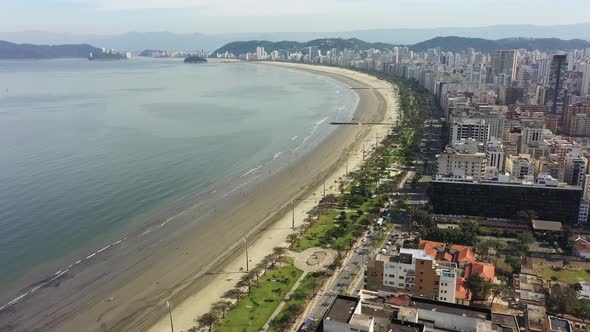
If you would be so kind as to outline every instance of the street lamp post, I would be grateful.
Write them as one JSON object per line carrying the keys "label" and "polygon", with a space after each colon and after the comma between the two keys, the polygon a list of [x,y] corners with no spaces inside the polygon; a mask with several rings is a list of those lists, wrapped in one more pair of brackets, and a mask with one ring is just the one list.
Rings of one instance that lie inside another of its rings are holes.
{"label": "street lamp post", "polygon": [[291,201],[292,213],[292,230],[295,230],[295,208],[294,201]]}
{"label": "street lamp post", "polygon": [[249,272],[249,265],[248,248],[248,243],[246,237],[244,237],[243,241],[246,247],[245,249],[246,259],[246,272]]}
{"label": "street lamp post", "polygon": [[167,308],[168,308],[170,320],[171,332],[174,332],[173,320],[172,315],[172,308],[173,308],[172,304],[168,301],[166,303]]}

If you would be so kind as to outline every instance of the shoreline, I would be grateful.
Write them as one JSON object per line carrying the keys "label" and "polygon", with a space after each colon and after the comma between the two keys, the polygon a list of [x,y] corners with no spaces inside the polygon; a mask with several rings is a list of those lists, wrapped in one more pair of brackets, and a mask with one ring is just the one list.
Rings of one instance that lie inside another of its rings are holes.
{"label": "shoreline", "polygon": [[[33,300],[26,300],[0,313],[0,322],[13,327],[15,331],[41,330],[142,331],[158,331],[159,322],[166,322],[164,332],[169,330],[165,304],[168,300],[175,304],[174,314],[176,327],[184,329],[194,325],[193,319],[199,315],[199,310],[208,311],[210,303],[217,301],[224,291],[233,287],[245,262],[241,237],[246,233],[250,243],[249,249],[252,267],[274,247],[286,245],[286,236],[291,233],[291,201],[300,198],[308,198],[296,205],[296,221],[299,226],[321,196],[324,177],[331,174],[327,179],[327,189],[331,192],[339,187],[334,181],[344,170],[347,158],[350,172],[356,168],[362,159],[358,150],[364,142],[368,146],[375,143],[374,135],[380,131],[387,131],[387,126],[370,127],[344,126],[333,131],[319,145],[292,164],[240,197],[234,197],[225,203],[207,210],[196,208],[186,212],[186,219],[165,232],[148,234],[133,243],[122,242],[116,251],[108,251],[94,258],[92,263],[80,267],[39,291]],[[362,121],[377,121],[387,117],[388,112],[395,112],[395,98],[392,90],[388,90],[389,96],[383,96],[383,90],[365,89],[356,92],[360,98],[353,116]],[[333,67],[306,66],[284,63],[270,63],[275,66],[304,70],[334,78],[350,86],[382,86],[390,84],[368,75]],[[198,218],[207,220],[196,225],[190,221]],[[353,155],[345,158],[351,150]]]}
{"label": "shoreline", "polygon": [[[193,319],[209,311],[211,304],[219,300],[226,291],[233,289],[240,275],[228,278],[228,274],[223,273],[214,277],[204,288],[189,296],[173,309],[175,327],[184,330],[194,326]],[[375,144],[374,134],[383,138],[387,133],[388,127],[375,126],[359,130],[355,135],[354,142],[344,148],[343,155],[328,169],[317,176],[326,180],[326,194],[338,193],[338,181],[345,176],[346,171],[350,172],[359,168],[363,161],[361,156],[363,145]],[[385,102],[385,109],[380,120],[397,119],[398,111],[398,101],[393,92],[394,86],[369,75],[342,68],[334,67],[277,62],[263,62],[255,65],[270,65],[290,69],[300,70],[323,75],[336,79],[350,86],[351,80],[366,86],[368,81],[362,82],[357,80],[362,77],[372,83],[390,86],[393,90],[385,92],[381,90],[375,90]],[[288,246],[287,236],[294,232],[290,229],[292,221],[291,210],[287,204],[277,215],[271,227],[260,231],[255,240],[249,246],[250,266],[254,266],[276,246]],[[305,219],[323,195],[324,185],[322,181],[315,180],[311,189],[300,195],[299,202],[295,204],[295,227],[303,224]],[[245,258],[237,256],[227,260],[225,271],[238,271],[245,263]],[[164,315],[159,322],[146,331],[153,332],[166,332],[170,329],[168,317]],[[359,104],[353,115],[355,119],[364,116]],[[369,154],[372,153],[372,148],[368,148]],[[351,149],[356,153],[350,153]]]}

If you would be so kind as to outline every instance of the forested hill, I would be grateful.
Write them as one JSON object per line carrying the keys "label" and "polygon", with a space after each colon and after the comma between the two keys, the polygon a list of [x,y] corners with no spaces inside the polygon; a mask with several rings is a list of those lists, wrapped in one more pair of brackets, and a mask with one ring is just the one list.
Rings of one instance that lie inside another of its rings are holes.
{"label": "forested hill", "polygon": [[393,48],[395,45],[383,43],[370,43],[354,38],[347,39],[333,38],[328,38],[324,39],[316,39],[304,43],[293,41],[281,41],[277,42],[263,41],[244,41],[232,42],[223,46],[212,53],[213,57],[214,55],[229,52],[235,54],[255,53],[257,47],[264,47],[267,52],[275,50],[282,51],[289,51],[293,52],[307,48],[312,47],[319,49],[324,53],[334,48],[339,49],[360,49],[360,50],[372,48],[379,49]]}
{"label": "forested hill", "polygon": [[61,45],[44,45],[22,44],[17,44],[5,41],[0,41],[0,59],[34,59],[67,58],[87,58],[91,52],[94,53],[100,53],[102,50],[87,44]]}
{"label": "forested hill", "polygon": [[489,52],[498,49],[522,49],[533,50],[537,49],[543,51],[553,51],[560,50],[565,51],[574,49],[578,49],[590,47],[590,42],[578,39],[570,40],[563,40],[555,38],[510,38],[495,40],[491,40],[479,38],[474,38],[456,37],[453,36],[449,37],[438,37],[419,43],[409,46],[413,51],[425,51],[428,49],[439,47],[444,51],[462,51],[468,48],[473,48],[478,51]]}
{"label": "forested hill", "polygon": [[[561,50],[565,51],[580,48],[585,48],[590,47],[590,42],[578,39],[570,40],[563,40],[555,38],[512,38],[493,40],[478,38],[452,37],[438,37],[419,43],[412,45],[404,45],[415,51],[424,51],[428,49],[440,47],[444,51],[462,51],[473,47],[476,51],[489,52],[498,49],[521,49],[533,50],[538,49],[544,51]],[[268,53],[274,50],[292,52],[307,49],[305,48],[314,47],[320,50],[325,54],[325,52],[334,48],[341,50],[344,49],[366,49],[373,48],[381,50],[394,48],[396,45],[384,43],[370,43],[354,38],[348,39],[331,38],[327,39],[317,39],[304,43],[293,41],[287,41],[273,42],[261,40],[259,41],[241,41],[229,43],[218,49],[212,53],[213,58],[217,54],[221,54],[227,52],[238,55],[248,53],[255,53],[257,47],[264,47]]]}

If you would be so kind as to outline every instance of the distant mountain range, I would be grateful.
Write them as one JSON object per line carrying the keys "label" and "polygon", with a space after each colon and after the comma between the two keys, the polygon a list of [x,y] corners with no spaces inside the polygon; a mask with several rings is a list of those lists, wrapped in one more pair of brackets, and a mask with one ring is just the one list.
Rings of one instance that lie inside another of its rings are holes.
{"label": "distant mountain range", "polygon": [[[530,50],[538,49],[546,51],[559,50],[569,50],[590,47],[590,42],[583,40],[562,40],[554,38],[543,38],[539,39],[527,38],[511,38],[496,40],[490,40],[478,38],[452,37],[438,37],[412,45],[406,45],[413,51],[424,51],[428,49],[440,47],[444,51],[461,51],[469,48],[473,48],[478,51],[488,52],[498,49],[518,49],[522,48]],[[304,50],[309,47],[315,47],[324,53],[334,48],[339,49],[391,49],[397,45],[385,43],[373,43],[354,38],[347,39],[335,38],[315,39],[307,42],[289,41],[282,41],[276,42],[261,40],[231,42],[214,51],[212,55],[226,52],[237,54],[243,54],[248,52],[255,53],[257,47],[264,47],[268,53],[273,50],[290,51]],[[90,52],[97,54],[102,50],[87,44],[59,45],[45,45],[17,44],[0,40],[0,59],[34,59],[71,57],[72,58],[87,58]],[[155,52],[154,50],[145,50],[140,55],[145,56]]]}
{"label": "distant mountain range", "polygon": [[380,42],[401,45],[409,45],[440,36],[454,36],[476,38],[483,38],[493,40],[514,37],[576,39],[590,40],[590,23],[550,26],[522,25],[499,25],[483,27],[451,27],[416,29],[379,29],[338,32],[288,32],[207,34],[195,33],[180,34],[169,32],[132,32],[115,35],[89,35],[65,33],[55,33],[35,31],[17,32],[0,32],[0,40],[7,40],[19,43],[44,44],[89,44],[109,48],[132,51],[140,51],[146,49],[184,50],[213,50],[233,41],[264,40],[276,42],[283,40],[291,40],[299,42],[303,42],[320,38],[356,38],[369,42]]}
{"label": "distant mountain range", "polygon": [[[585,48],[590,47],[590,42],[583,40],[540,39],[524,38],[514,38],[495,40],[491,40],[476,38],[454,37],[438,37],[416,44],[407,46],[412,50],[417,51],[424,51],[430,48],[435,48],[439,47],[444,51],[461,51],[469,48],[473,48],[478,51],[489,52],[498,49],[518,49],[523,48],[529,50],[537,49],[546,51],[557,50],[570,50],[578,48]],[[309,47],[316,47],[324,53],[332,48],[343,49],[366,49],[373,48],[382,50],[394,48],[397,45],[382,43],[370,43],[355,38],[345,39],[326,38],[324,39],[316,39],[308,42],[302,43],[295,41],[282,41],[278,42],[262,41],[246,41],[232,42],[225,45],[213,52],[212,56],[227,52],[235,54],[255,53],[257,47],[264,47],[267,52],[275,50],[284,51],[291,51],[304,50]]]}
{"label": "distant mountain range", "polygon": [[97,54],[102,51],[102,50],[87,44],[71,45],[43,45],[21,44],[17,44],[0,40],[0,59],[40,59],[63,58],[87,58],[91,52]]}
{"label": "distant mountain range", "polygon": [[522,49],[533,50],[537,49],[543,51],[570,50],[590,47],[590,42],[581,39],[565,40],[554,38],[508,38],[496,40],[492,40],[477,38],[456,37],[452,36],[450,37],[438,37],[409,46],[409,48],[415,51],[424,51],[428,49],[439,47],[444,51],[460,51],[469,48],[473,48],[478,51],[489,52],[498,49]]}
{"label": "distant mountain range", "polygon": [[367,49],[371,48],[382,49],[394,47],[396,45],[381,43],[370,43],[354,38],[349,39],[331,38],[325,38],[323,39],[317,39],[302,43],[295,41],[284,41],[274,42],[261,40],[232,42],[225,45],[213,52],[213,56],[217,53],[223,53],[227,52],[237,54],[244,54],[249,52],[254,53],[257,47],[263,47],[269,52],[273,50],[290,51],[295,51],[310,47],[316,47],[324,53],[332,48],[343,49]]}

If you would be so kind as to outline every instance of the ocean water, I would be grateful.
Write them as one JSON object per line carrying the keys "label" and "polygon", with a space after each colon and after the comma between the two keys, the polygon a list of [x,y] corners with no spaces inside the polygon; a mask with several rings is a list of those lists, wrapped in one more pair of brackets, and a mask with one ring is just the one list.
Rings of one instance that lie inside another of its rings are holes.
{"label": "ocean water", "polygon": [[90,62],[82,58],[34,61],[0,61],[0,267],[0,307],[29,289],[30,285],[53,276],[65,267],[134,232],[153,232],[187,209],[211,200],[223,200],[236,193],[241,188],[283,168],[317,145],[335,129],[328,122],[350,120],[358,101],[356,93],[340,81],[307,72],[246,63],[230,63],[184,64],[180,59],[135,59],[127,61]]}

